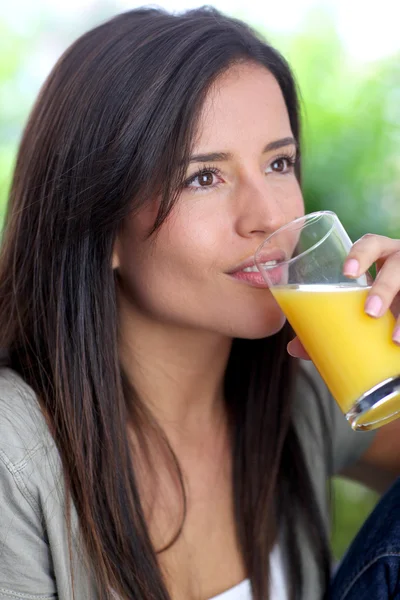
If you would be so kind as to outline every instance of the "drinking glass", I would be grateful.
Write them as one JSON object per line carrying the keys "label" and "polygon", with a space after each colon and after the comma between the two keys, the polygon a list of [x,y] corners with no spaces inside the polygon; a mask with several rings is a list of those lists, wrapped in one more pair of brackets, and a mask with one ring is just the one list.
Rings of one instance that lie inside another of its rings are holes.
{"label": "drinking glass", "polygon": [[336,214],[329,210],[309,214],[295,220],[275,231],[264,241],[255,254],[255,263],[274,297],[354,430],[365,430],[374,429],[400,416],[400,349],[391,338],[396,321],[390,311],[380,318],[373,318],[365,313],[364,306],[371,284],[371,276],[364,275],[356,279],[347,278],[343,273],[343,265],[353,244]]}

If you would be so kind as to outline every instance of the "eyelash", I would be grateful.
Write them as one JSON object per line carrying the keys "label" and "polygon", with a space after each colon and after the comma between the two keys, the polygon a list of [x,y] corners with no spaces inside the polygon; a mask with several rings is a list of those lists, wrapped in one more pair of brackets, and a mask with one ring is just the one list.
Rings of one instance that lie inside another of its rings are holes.
{"label": "eyelash", "polygon": [[[205,191],[210,188],[214,189],[219,186],[219,183],[214,184],[211,186],[202,186],[195,188],[189,188],[190,184],[194,182],[198,178],[205,174],[211,173],[217,176],[221,176],[221,171],[217,167],[209,166],[204,166],[183,182],[183,188],[186,188],[195,193]],[[271,165],[280,160],[287,160],[288,164],[288,171],[282,175],[286,174],[295,167],[298,161],[298,155],[294,153],[292,154],[284,154],[277,157],[272,161]]]}
{"label": "eyelash", "polygon": [[[190,184],[194,182],[198,178],[206,174],[211,173],[218,176],[221,176],[221,170],[216,167],[209,166],[205,166],[200,169],[187,179],[183,182],[183,187],[188,189],[193,192],[203,191],[211,186],[207,186],[195,188],[189,188]],[[214,188],[220,184],[217,183],[212,186]]]}
{"label": "eyelash", "polygon": [[287,160],[288,162],[288,167],[293,169],[296,165],[298,161],[298,155],[297,153],[293,153],[291,154],[284,154],[279,156],[275,158],[271,164],[272,164],[280,160]]}

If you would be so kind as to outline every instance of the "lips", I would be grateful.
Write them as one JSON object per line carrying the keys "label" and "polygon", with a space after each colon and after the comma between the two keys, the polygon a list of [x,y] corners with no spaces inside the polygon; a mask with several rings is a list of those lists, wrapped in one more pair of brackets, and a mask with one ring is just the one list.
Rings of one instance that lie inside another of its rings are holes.
{"label": "lips", "polygon": [[228,274],[234,278],[253,287],[266,288],[286,281],[285,273],[287,273],[287,266],[280,264],[288,258],[283,250],[276,248],[268,250],[264,249],[257,254],[257,261],[260,266],[264,264],[272,263],[269,267],[265,266],[268,273],[268,277],[265,276],[265,269],[258,270],[245,271],[247,268],[256,266],[255,260],[255,256],[250,257],[238,265],[231,271]]}
{"label": "lips", "polygon": [[[284,251],[280,249],[276,248],[277,249],[266,250],[262,250],[257,256],[257,262],[260,264],[276,261],[277,265],[278,264],[286,260],[286,255]],[[246,268],[256,266],[255,256],[253,255],[241,263],[228,273],[233,274],[243,272]]]}

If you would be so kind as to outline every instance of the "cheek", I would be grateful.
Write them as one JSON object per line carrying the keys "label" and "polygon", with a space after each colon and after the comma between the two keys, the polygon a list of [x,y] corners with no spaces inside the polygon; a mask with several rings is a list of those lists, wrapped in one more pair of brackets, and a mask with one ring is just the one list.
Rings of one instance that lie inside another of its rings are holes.
{"label": "cheek", "polygon": [[222,220],[206,218],[194,210],[184,210],[176,207],[163,224],[153,238],[147,240],[143,232],[148,231],[149,219],[144,215],[140,215],[140,219],[136,217],[122,232],[119,240],[120,260],[119,274],[125,293],[129,295],[131,301],[147,312],[164,313],[169,310],[182,310],[183,306],[188,307],[205,295],[210,294],[208,282],[212,283],[210,274],[215,268],[222,251],[221,244],[224,234],[221,230]]}
{"label": "cheek", "polygon": [[302,216],[304,216],[305,212],[305,208],[304,201],[301,188],[300,189],[300,184],[299,184],[296,179],[296,188],[297,192],[295,195],[295,200],[293,203],[293,216],[292,220],[293,220]]}
{"label": "cheek", "polygon": [[227,235],[228,224],[216,210],[210,212],[203,209],[202,203],[198,201],[192,206],[177,206],[175,211],[168,218],[160,230],[155,249],[157,256],[162,262],[158,264],[166,264],[169,271],[173,271],[176,277],[180,278],[184,277],[193,282],[207,280],[210,270],[214,269],[221,260]]}
{"label": "cheek", "polygon": [[257,339],[270,336],[278,332],[283,326],[286,320],[282,312],[269,291],[254,290],[249,288],[245,290],[246,293],[240,294],[237,292],[225,298],[221,308],[219,324],[222,327],[224,323],[230,323],[230,331],[233,337],[239,337],[251,339]]}
{"label": "cheek", "polygon": [[290,176],[290,179],[283,189],[281,189],[282,195],[282,205],[283,205],[287,223],[304,215],[305,209],[303,195],[299,184],[297,180],[294,176]]}

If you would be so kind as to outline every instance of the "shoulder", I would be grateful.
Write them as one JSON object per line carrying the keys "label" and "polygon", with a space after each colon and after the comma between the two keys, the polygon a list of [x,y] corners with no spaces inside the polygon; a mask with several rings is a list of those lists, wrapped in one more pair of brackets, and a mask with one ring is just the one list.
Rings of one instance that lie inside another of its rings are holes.
{"label": "shoulder", "polygon": [[[14,370],[0,367],[0,544],[1,550],[0,573],[0,598],[52,599],[71,598],[70,594],[57,593],[59,584],[67,581],[65,573],[68,562],[68,546],[64,523],[64,501],[60,464],[56,448],[34,392]],[[55,574],[57,569],[57,586]]]}
{"label": "shoulder", "polygon": [[36,454],[54,448],[54,443],[35,393],[16,371],[3,367],[0,370],[0,460],[10,465],[23,469],[25,463],[31,462]]}

